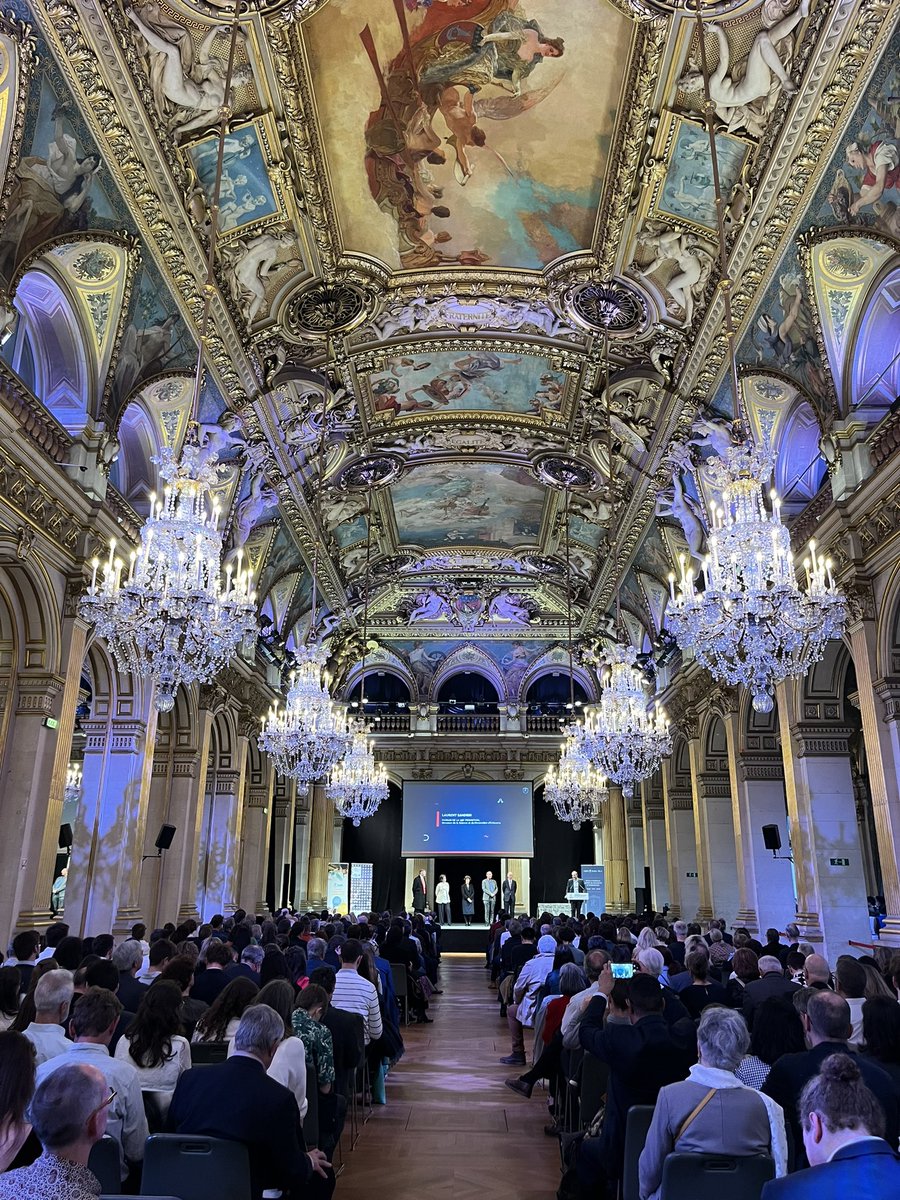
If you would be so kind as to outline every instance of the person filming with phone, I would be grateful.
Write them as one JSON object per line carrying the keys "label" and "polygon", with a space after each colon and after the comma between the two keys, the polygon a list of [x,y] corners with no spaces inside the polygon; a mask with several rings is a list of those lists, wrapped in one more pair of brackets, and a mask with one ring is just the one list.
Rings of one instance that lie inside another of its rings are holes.
{"label": "person filming with phone", "polygon": [[[610,1069],[606,1113],[600,1137],[583,1140],[575,1163],[580,1182],[587,1194],[602,1194],[604,1187],[614,1192],[622,1174],[627,1110],[635,1105],[654,1105],[660,1089],[668,1084],[683,1081],[696,1059],[696,1047],[674,1039],[664,1017],[664,997],[658,980],[649,974],[634,972],[633,964],[607,964],[600,973],[597,995],[590,1002],[579,1026],[579,1042],[583,1049],[608,1064]],[[631,978],[623,981],[627,987],[630,1024],[604,1024],[608,997],[617,981],[614,968],[622,975],[632,971]],[[586,1120],[594,1114],[584,1114]]]}

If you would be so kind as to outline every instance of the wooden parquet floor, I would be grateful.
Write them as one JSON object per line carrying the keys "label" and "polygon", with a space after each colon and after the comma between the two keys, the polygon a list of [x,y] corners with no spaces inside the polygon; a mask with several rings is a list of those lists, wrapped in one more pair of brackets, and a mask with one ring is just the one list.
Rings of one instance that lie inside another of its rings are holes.
{"label": "wooden parquet floor", "polygon": [[554,1200],[560,1177],[558,1142],[542,1132],[547,1120],[546,1093],[537,1088],[529,1102],[503,1087],[503,1080],[520,1072],[497,1061],[511,1052],[506,1022],[500,1020],[496,992],[488,988],[483,955],[444,955],[441,970],[442,996],[434,997],[429,1010],[435,1024],[411,1026],[403,1030],[406,1052],[387,1080],[387,1106],[376,1107],[354,1151],[344,1153],[346,1166],[338,1180],[334,1200],[496,1200]]}

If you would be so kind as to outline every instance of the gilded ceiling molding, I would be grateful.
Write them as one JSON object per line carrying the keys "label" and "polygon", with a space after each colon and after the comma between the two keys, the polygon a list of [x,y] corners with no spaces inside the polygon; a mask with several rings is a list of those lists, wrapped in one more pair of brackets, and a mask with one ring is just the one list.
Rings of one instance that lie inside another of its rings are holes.
{"label": "gilded ceiling molding", "polygon": [[[837,144],[854,109],[864,81],[875,68],[893,29],[891,0],[841,0],[836,6],[815,6],[831,18],[801,86],[795,97],[776,149],[757,190],[753,218],[743,226],[729,259],[729,273],[738,283],[731,296],[736,326],[740,327],[762,297],[773,264],[785,250],[805,214],[804,199],[813,183],[828,169],[831,149]],[[723,310],[720,296],[714,296],[682,377],[683,390],[704,399],[712,395],[725,369],[726,347],[721,328]]]}
{"label": "gilded ceiling molding", "polygon": [[[107,165],[127,201],[132,216],[176,295],[181,297],[183,311],[196,330],[204,307],[203,285],[206,275],[206,253],[188,224],[183,206],[186,177],[163,156],[158,134],[151,126],[154,110],[133,43],[116,6],[81,5],[75,0],[35,0],[34,8],[43,33],[55,51],[57,61],[80,106]],[[259,386],[256,371],[244,352],[241,337],[222,298],[223,289],[214,295],[207,347],[207,359],[219,378],[224,393],[243,414],[242,401]]]}
{"label": "gilded ceiling molding", "polygon": [[32,79],[38,63],[35,41],[30,26],[13,15],[0,12],[0,33],[12,41],[16,50],[17,87],[12,114],[12,129],[9,140],[5,175],[0,190],[0,227],[5,222],[10,196],[16,180],[15,169],[18,165]]}

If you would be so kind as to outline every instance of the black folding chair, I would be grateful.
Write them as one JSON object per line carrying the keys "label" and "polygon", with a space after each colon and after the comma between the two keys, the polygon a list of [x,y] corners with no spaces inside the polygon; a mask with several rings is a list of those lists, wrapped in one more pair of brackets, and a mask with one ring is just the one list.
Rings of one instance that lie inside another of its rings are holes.
{"label": "black folding chair", "polygon": [[586,1051],[582,1063],[580,1090],[580,1123],[582,1128],[587,1128],[599,1110],[607,1090],[609,1075],[608,1065]]}
{"label": "black folding chair", "polygon": [[190,1044],[192,1066],[212,1065],[225,1062],[227,1057],[228,1041],[216,1041],[214,1042],[199,1042]]}
{"label": "black folding chair", "polygon": [[315,1066],[307,1063],[306,1092],[307,1112],[303,1122],[303,1130],[305,1142],[308,1149],[318,1148],[320,1135],[319,1126],[319,1099],[318,1076]]}
{"label": "black folding chair", "polygon": [[391,971],[394,989],[398,1002],[402,1004],[403,1019],[407,1026],[410,1022],[409,987],[408,973],[405,964],[391,964]]}
{"label": "black folding chair", "polygon": [[759,1200],[763,1187],[776,1176],[774,1162],[770,1156],[732,1156],[691,1153],[674,1153],[667,1156],[664,1164],[660,1196],[662,1200],[720,1200],[724,1195],[730,1200]]}
{"label": "black folding chair", "polygon": [[174,1194],[181,1200],[208,1200],[213,1196],[218,1200],[250,1200],[251,1190],[249,1161],[246,1147],[242,1143],[209,1137],[175,1134],[150,1135],[146,1143],[141,1190],[142,1196]]}
{"label": "black folding chair", "polygon": [[627,1112],[622,1182],[622,1200],[639,1200],[639,1179],[638,1168],[640,1156],[645,1145],[655,1109],[652,1105],[632,1106]]}
{"label": "black folding chair", "polygon": [[120,1190],[122,1185],[121,1170],[121,1158],[119,1142],[108,1135],[97,1141],[91,1149],[88,1162],[88,1167],[98,1180],[103,1192],[115,1192]]}

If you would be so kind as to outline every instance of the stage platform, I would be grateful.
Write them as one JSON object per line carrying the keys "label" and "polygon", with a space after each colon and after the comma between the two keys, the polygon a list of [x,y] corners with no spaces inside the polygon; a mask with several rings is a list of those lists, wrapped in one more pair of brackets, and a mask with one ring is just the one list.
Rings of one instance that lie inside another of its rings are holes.
{"label": "stage platform", "polygon": [[464,924],[452,924],[441,927],[441,948],[443,953],[484,953],[487,942],[488,927],[483,924],[474,924],[468,927]]}

